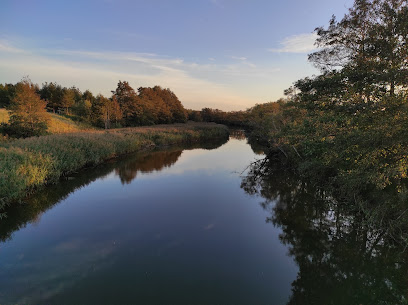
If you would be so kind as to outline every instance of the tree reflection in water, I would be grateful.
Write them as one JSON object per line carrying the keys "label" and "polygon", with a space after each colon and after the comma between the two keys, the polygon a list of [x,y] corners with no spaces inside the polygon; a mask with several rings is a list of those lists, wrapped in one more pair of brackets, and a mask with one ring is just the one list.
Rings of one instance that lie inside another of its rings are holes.
{"label": "tree reflection in water", "polygon": [[204,143],[196,143],[177,147],[173,147],[163,150],[127,155],[117,159],[113,159],[103,164],[91,169],[84,170],[63,179],[57,184],[48,186],[26,199],[26,204],[14,204],[7,209],[7,218],[0,220],[0,242],[4,242],[11,239],[13,233],[25,227],[31,223],[35,223],[40,220],[41,215],[69,196],[72,193],[96,180],[107,176],[114,171],[118,175],[122,183],[129,183],[136,178],[138,172],[146,172],[159,171],[166,167],[172,166],[179,158],[183,150],[187,150],[199,148],[208,150],[215,149],[226,143],[226,139]]}
{"label": "tree reflection in water", "polygon": [[[385,221],[375,224],[365,219],[363,213],[352,204],[332,198],[329,193],[317,188],[302,180],[292,171],[286,169],[280,163],[270,162],[266,159],[251,165],[247,175],[242,180],[241,186],[246,192],[263,198],[262,207],[270,212],[267,221],[282,229],[280,241],[289,247],[289,255],[293,257],[299,268],[297,279],[292,284],[292,293],[288,304],[408,304],[408,281],[407,252],[400,240],[390,233],[390,228]],[[389,209],[394,208],[390,204]],[[383,214],[389,214],[388,210]]]}
{"label": "tree reflection in water", "polygon": [[155,171],[160,171],[171,166],[176,163],[184,150],[201,149],[211,150],[219,147],[228,141],[224,139],[219,141],[210,141],[206,143],[198,143],[187,145],[180,147],[173,147],[166,150],[160,150],[142,154],[138,154],[136,158],[130,159],[116,168],[115,172],[120,178],[122,184],[129,184],[136,178],[138,173],[151,173]]}
{"label": "tree reflection in water", "polygon": [[147,155],[141,156],[133,161],[134,162],[129,162],[119,168],[115,169],[115,173],[120,177],[122,184],[128,184],[136,178],[138,172],[146,173],[150,173],[154,171],[160,171],[164,168],[172,166],[178,159],[182,155],[182,150],[177,150],[175,151],[160,151],[151,153]]}

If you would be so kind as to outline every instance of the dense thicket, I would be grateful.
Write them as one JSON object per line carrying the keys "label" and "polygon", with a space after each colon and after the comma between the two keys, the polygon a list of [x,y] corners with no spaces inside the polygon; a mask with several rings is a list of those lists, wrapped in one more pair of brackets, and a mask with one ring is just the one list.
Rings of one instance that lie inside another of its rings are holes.
{"label": "dense thicket", "polygon": [[200,122],[213,122],[221,124],[229,125],[230,126],[247,127],[249,123],[249,119],[247,115],[248,111],[234,111],[228,112],[217,109],[208,108],[204,108],[201,110],[188,110],[188,119],[193,121]]}
{"label": "dense thicket", "polygon": [[[299,80],[287,92],[287,100],[255,107],[252,111],[265,110],[253,121],[254,135],[262,139],[270,148],[269,159],[290,164],[301,175],[353,209],[363,213],[366,221],[387,224],[384,234],[389,234],[407,212],[405,205],[408,199],[407,183],[408,167],[408,140],[406,136],[408,132],[408,81],[407,74],[408,12],[407,1],[387,0],[356,0],[348,14],[339,22],[333,17],[327,28],[317,28],[319,50],[309,56],[310,61],[321,69],[320,75]],[[408,241],[402,230],[400,235],[393,237]]]}

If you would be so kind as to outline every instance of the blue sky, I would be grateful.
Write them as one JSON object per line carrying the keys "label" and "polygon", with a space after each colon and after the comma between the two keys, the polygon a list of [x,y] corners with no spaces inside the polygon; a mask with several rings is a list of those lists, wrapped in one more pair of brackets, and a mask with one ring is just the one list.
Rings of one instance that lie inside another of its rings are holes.
{"label": "blue sky", "polygon": [[275,100],[283,96],[283,91],[298,79],[318,73],[307,61],[307,54],[313,50],[313,31],[315,27],[326,25],[333,14],[340,19],[353,4],[352,0],[197,0],[147,0],[143,1],[119,0],[78,0],[64,1],[2,0],[0,12],[0,83],[15,83],[27,74],[37,84],[55,81],[66,87],[75,86],[83,91],[89,89],[95,94],[110,96],[110,91],[115,89],[119,80],[126,80],[134,87],[159,85],[173,90],[187,108],[198,109],[209,107],[225,110],[243,110],[256,104]]}

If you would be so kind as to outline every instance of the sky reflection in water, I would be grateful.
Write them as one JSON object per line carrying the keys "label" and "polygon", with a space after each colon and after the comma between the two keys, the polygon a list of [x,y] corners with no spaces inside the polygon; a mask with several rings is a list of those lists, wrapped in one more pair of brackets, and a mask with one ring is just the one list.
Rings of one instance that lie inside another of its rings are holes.
{"label": "sky reflection in water", "polygon": [[[255,155],[245,140],[232,139],[216,149],[183,150],[178,148],[142,155],[134,155],[94,169],[90,169],[33,197],[28,211],[16,209],[10,212],[9,222],[0,226],[3,240],[12,235],[0,247],[0,298],[4,304],[18,303],[89,304],[132,303],[136,301],[145,304],[285,304],[289,298],[292,281],[296,278],[297,268],[278,238],[281,230],[264,222],[268,214],[259,204],[260,198],[246,194],[240,187],[241,179],[240,174],[250,162],[261,157]],[[54,205],[59,196],[67,196]]]}

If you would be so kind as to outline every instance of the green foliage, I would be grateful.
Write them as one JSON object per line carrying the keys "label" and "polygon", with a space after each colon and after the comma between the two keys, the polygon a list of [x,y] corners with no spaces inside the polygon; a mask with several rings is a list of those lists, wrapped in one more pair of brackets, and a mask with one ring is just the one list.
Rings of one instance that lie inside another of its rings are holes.
{"label": "green foliage", "polygon": [[73,105],[72,110],[74,115],[79,118],[82,120],[80,121],[89,122],[91,121],[92,107],[92,103],[90,100],[84,99],[86,100],[81,99]]}
{"label": "green foliage", "polygon": [[406,60],[408,53],[406,46],[408,42],[408,9],[406,1],[392,0],[356,0],[353,6],[339,23],[333,16],[327,29],[320,27],[315,30],[318,36],[316,43],[322,49],[309,55],[309,60],[316,66],[326,73],[338,73],[347,89],[366,101],[373,101],[387,93],[392,94],[407,89],[408,64]]}
{"label": "green foliage", "polygon": [[0,147],[0,210],[4,208],[5,204],[11,201],[19,198],[22,194],[31,192],[36,187],[45,183],[47,179],[54,171],[54,160],[49,156],[44,155],[38,152],[29,152],[17,147],[10,147],[8,148]]}
{"label": "green foliage", "polygon": [[390,186],[402,189],[408,174],[408,142],[405,135],[408,131],[408,108],[406,103],[407,97],[404,93],[396,96],[386,96],[373,105],[359,105],[353,101],[339,105],[320,103],[313,108],[305,108],[300,102],[288,102],[276,107],[276,112],[271,111],[268,115],[260,117],[258,122],[253,118],[254,126],[252,136],[264,144],[269,145],[271,157],[277,152],[294,164],[301,175],[307,177],[316,185],[332,187],[346,196],[352,198],[361,194],[375,189],[383,190]]}
{"label": "green foliage", "polygon": [[64,88],[63,90],[63,94],[60,102],[60,106],[65,109],[65,113],[69,115],[69,110],[75,103],[76,92],[76,88],[72,88],[68,89]]}
{"label": "green foliage", "polygon": [[16,87],[15,85],[11,84],[0,84],[0,108],[8,108],[12,102],[13,99],[15,95]]}
{"label": "green foliage", "polygon": [[62,107],[61,102],[63,95],[64,92],[62,87],[56,83],[51,82],[50,84],[46,82],[39,91],[39,94],[42,100],[46,101],[47,105],[47,108],[51,109],[54,113],[60,108],[58,107]]}
{"label": "green foliage", "polygon": [[406,50],[407,29],[401,25],[408,21],[408,10],[406,2],[386,0],[371,1],[365,0],[357,0],[349,13],[339,23],[333,17],[327,29],[317,28],[318,44],[323,49],[310,55],[310,60],[322,69],[322,74],[312,78],[307,78],[297,81],[293,87],[286,91],[290,97],[287,102],[257,106],[252,109],[253,136],[257,137],[270,147],[270,159],[280,155],[294,165],[298,172],[316,185],[330,189],[339,196],[360,204],[359,209],[367,211],[375,196],[390,189],[396,189],[403,197],[408,171],[408,142],[406,136],[408,132],[407,79],[401,76],[407,74]]}

